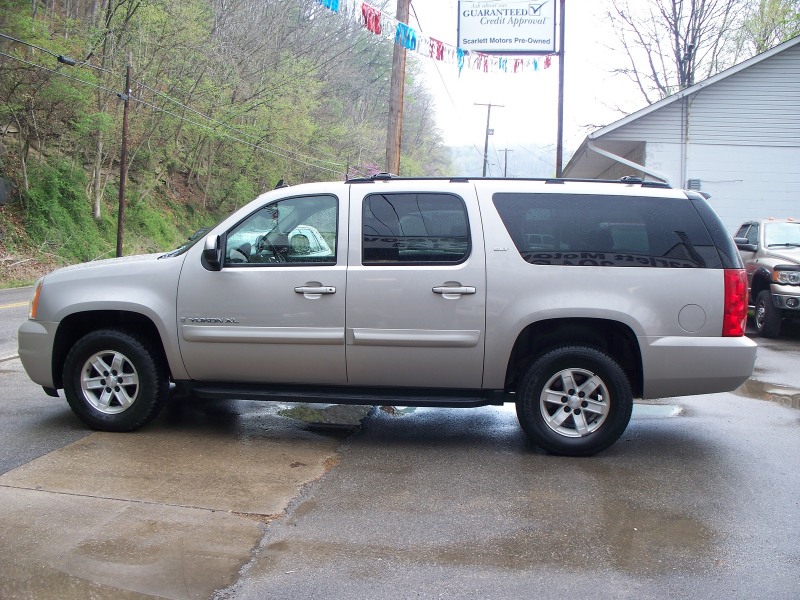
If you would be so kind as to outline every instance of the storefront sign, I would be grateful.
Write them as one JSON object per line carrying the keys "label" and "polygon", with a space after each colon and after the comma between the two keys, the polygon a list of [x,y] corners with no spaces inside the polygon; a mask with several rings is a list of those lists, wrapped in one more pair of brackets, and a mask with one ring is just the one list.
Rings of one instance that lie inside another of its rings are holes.
{"label": "storefront sign", "polygon": [[497,53],[543,53],[547,54],[555,52],[555,11],[557,0],[459,0],[459,32],[458,47],[464,50]]}

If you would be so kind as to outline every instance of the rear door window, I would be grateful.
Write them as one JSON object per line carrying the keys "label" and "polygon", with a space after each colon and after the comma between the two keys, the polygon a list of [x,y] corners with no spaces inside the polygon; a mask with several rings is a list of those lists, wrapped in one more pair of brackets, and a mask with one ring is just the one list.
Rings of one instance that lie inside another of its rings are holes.
{"label": "rear door window", "polygon": [[522,258],[531,264],[548,265],[626,266],[666,268],[723,268],[718,253],[700,217],[688,199],[595,195],[500,193],[493,195],[494,204]]}
{"label": "rear door window", "polygon": [[465,203],[460,197],[449,194],[411,193],[407,194],[373,194],[365,197],[363,204],[362,223],[362,261],[363,265],[384,264],[458,264],[467,259],[470,250],[469,231]]}

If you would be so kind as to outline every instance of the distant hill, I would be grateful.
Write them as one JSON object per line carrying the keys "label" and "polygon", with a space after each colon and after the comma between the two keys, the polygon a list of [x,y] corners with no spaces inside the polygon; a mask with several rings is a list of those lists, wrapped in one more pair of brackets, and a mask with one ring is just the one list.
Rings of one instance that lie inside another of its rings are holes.
{"label": "distant hill", "polygon": [[[555,173],[555,148],[551,146],[519,145],[509,145],[507,172],[508,177],[527,178],[553,177]],[[482,172],[483,150],[472,146],[450,146],[449,150],[454,168],[454,174],[466,176],[480,176]],[[503,176],[504,166],[504,153],[490,144],[487,176]],[[567,164],[569,157],[565,155],[563,163]]]}

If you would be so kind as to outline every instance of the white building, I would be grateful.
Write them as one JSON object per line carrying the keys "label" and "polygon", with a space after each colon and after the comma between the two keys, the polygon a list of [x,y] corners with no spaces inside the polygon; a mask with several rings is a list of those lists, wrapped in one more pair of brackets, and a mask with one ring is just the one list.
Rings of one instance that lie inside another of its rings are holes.
{"label": "white building", "polygon": [[709,201],[732,232],[749,218],[800,218],[800,36],[784,43],[592,133],[585,139],[564,170],[564,177],[591,179],[616,179],[625,175],[635,175],[648,180],[665,180],[674,187],[698,189],[711,195]]}

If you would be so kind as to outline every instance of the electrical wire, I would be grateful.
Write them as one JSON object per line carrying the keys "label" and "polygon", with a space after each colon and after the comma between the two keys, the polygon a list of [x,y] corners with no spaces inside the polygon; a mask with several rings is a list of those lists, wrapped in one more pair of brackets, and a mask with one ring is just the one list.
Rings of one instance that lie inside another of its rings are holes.
{"label": "electrical wire", "polygon": [[[17,39],[2,33],[0,33],[0,37],[2,37],[10,40],[30,47],[51,55],[61,62],[62,59],[67,59],[70,61],[74,61],[75,64],[88,67],[111,74],[117,74],[112,71],[80,60],[68,58],[64,55],[59,55],[49,50],[22,40]],[[71,65],[71,63],[65,63]]]}
{"label": "electrical wire", "polygon": [[244,132],[212,118],[148,86],[139,81],[133,80],[142,87],[167,100],[208,120],[213,123],[243,136],[256,140],[260,143],[277,149],[283,152],[292,152],[297,155],[307,159],[342,167],[346,164],[316,158],[300,153],[289,150],[265,141],[258,137]]}
{"label": "electrical wire", "polygon": [[522,145],[520,143],[519,147],[550,167],[554,168],[555,170],[555,165],[544,159],[530,150],[526,148]]}
{"label": "electrical wire", "polygon": [[233,140],[256,149],[296,162],[312,167],[340,175],[340,171],[338,171],[324,167],[282,154],[273,150],[245,141],[218,131],[206,125],[201,124],[181,116],[141,99],[131,96],[130,100],[134,101],[179,119],[210,131],[216,134]]}
{"label": "electrical wire", "polygon": [[[293,153],[303,158],[339,167],[345,167],[344,163],[336,162],[318,158],[286,149],[274,144],[265,141],[260,138],[234,128],[212,118],[148,86],[142,82],[134,79],[133,82],[159,96],[214,123],[245,137],[256,140],[260,143],[274,148],[285,153]],[[10,40],[44,52],[58,59],[63,56],[46,49],[1,33],[0,36]],[[112,74],[116,74],[106,69],[70,58],[76,63],[97,69]],[[27,64],[39,67],[75,80],[85,83],[89,83],[33,63],[28,62]],[[4,54],[10,58],[17,58],[12,56]]]}
{"label": "electrical wire", "polygon": [[[282,154],[273,150],[256,145],[218,131],[200,123],[191,120],[171,112],[141,99],[130,96],[130,100],[149,106],[154,109],[165,113],[189,123],[208,130],[212,132],[240,143],[286,159],[292,161],[339,175],[341,172],[324,167]],[[120,93],[90,82],[67,75],[63,73],[26,60],[15,57],[6,53],[0,52],[0,56],[4,56],[23,63],[84,84],[104,91],[121,97]]]}
{"label": "electrical wire", "polygon": [[96,84],[77,78],[67,75],[63,72],[54,70],[32,62],[1,52],[0,55],[13,59],[31,66],[33,66],[52,73],[96,88],[115,95],[120,96],[120,93]]}
{"label": "electrical wire", "polygon": [[[464,120],[460,113],[446,84],[436,61],[432,62],[438,74],[447,95],[461,124],[466,128]],[[424,33],[418,16],[412,3],[410,7],[413,13],[419,27],[420,32]],[[484,154],[473,141],[472,145],[481,157],[483,158]]]}

